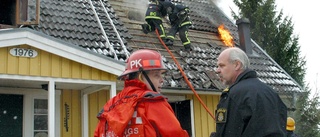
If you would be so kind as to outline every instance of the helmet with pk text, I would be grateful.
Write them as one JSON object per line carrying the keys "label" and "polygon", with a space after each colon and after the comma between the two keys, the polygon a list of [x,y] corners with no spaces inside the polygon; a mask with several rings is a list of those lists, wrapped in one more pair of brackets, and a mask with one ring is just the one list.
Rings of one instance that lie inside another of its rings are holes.
{"label": "helmet with pk text", "polygon": [[125,70],[119,77],[119,79],[125,79],[124,77],[131,73],[137,72],[141,70],[142,69],[146,71],[149,70],[167,70],[165,66],[164,65],[161,54],[158,52],[153,50],[145,49],[141,49],[132,53],[128,59],[126,61],[126,65]]}

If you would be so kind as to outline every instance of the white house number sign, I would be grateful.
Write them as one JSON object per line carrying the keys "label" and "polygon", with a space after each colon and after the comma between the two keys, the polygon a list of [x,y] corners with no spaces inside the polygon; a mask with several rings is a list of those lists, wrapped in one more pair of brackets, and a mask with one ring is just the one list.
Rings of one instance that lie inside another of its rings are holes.
{"label": "white house number sign", "polygon": [[13,48],[11,49],[10,50],[10,54],[14,56],[24,57],[28,57],[33,58],[37,56],[38,54],[36,50],[23,48]]}

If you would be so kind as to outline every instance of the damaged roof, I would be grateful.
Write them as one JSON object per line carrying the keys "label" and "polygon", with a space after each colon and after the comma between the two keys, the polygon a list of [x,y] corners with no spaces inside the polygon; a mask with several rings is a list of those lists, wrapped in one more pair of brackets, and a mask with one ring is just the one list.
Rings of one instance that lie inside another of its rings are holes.
{"label": "damaged roof", "polygon": [[[165,77],[164,89],[175,89],[179,90],[183,89],[187,90],[189,89],[172,57],[163,46],[154,32],[145,35],[141,30],[141,24],[145,23],[144,18],[148,0],[70,0],[66,1],[62,0],[41,0],[40,5],[40,23],[37,25],[21,26],[22,27],[28,27],[32,29],[73,44],[85,49],[89,52],[104,55],[113,59],[125,62],[125,61],[133,51],[143,48],[153,49],[161,52],[166,66],[169,70]],[[239,42],[238,29],[236,25],[210,0],[201,0],[197,1],[191,0],[174,0],[173,2],[185,5],[189,7],[191,12],[190,17],[193,23],[188,35],[193,47],[193,51],[189,53],[184,51],[178,35],[173,46],[169,47],[173,55],[196,90],[208,92],[221,92],[225,87],[220,81],[214,70],[217,66],[216,59],[222,50],[227,48],[220,38],[217,29],[219,25],[223,24],[231,33],[237,47]],[[253,56],[249,56],[251,63],[251,68],[257,71],[259,79],[271,86],[279,93],[296,93],[302,90],[300,86],[274,61],[255,43],[252,41]],[[168,19],[163,18],[164,26],[169,29]]]}

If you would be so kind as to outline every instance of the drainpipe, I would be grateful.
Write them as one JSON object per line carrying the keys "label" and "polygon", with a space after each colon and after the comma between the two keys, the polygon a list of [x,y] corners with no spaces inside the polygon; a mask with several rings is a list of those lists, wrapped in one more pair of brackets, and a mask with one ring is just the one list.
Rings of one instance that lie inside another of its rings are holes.
{"label": "drainpipe", "polygon": [[248,55],[251,55],[252,53],[251,37],[250,32],[250,23],[249,19],[245,18],[244,18],[237,20],[236,23],[238,26],[238,31],[240,43],[240,48],[245,51]]}

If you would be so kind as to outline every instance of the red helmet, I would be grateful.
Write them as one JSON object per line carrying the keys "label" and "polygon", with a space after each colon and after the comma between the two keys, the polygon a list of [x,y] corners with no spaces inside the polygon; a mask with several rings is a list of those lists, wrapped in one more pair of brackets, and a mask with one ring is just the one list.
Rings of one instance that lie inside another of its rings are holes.
{"label": "red helmet", "polygon": [[123,77],[130,73],[137,72],[141,69],[139,68],[143,68],[143,70],[166,70],[166,66],[165,68],[161,55],[157,52],[153,50],[143,49],[139,50],[138,50],[132,53],[126,62],[126,66],[125,71],[118,77],[121,79],[123,79]]}

